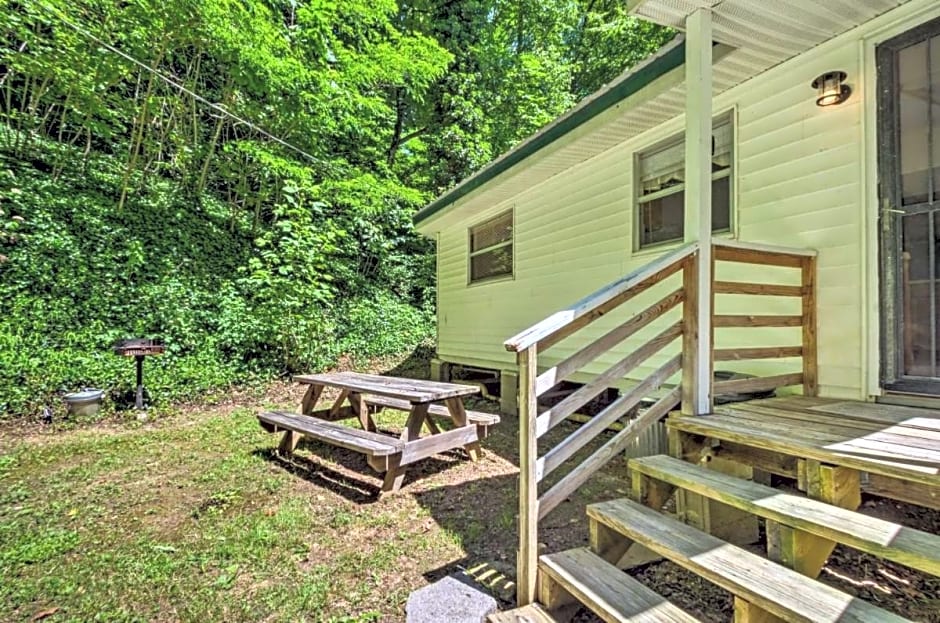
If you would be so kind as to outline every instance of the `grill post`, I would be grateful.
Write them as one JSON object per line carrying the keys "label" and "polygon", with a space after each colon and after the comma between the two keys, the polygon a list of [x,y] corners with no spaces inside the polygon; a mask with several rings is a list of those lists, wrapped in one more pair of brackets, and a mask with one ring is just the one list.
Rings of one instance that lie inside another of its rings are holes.
{"label": "grill post", "polygon": [[120,340],[113,345],[115,354],[128,357],[134,357],[135,361],[136,377],[135,408],[140,411],[145,408],[143,377],[143,363],[146,356],[163,354],[165,350],[163,343],[159,340],[144,338]]}
{"label": "grill post", "polygon": [[139,354],[135,355],[136,367],[136,387],[135,408],[139,410],[144,408],[144,397],[143,374],[143,367],[144,355]]}

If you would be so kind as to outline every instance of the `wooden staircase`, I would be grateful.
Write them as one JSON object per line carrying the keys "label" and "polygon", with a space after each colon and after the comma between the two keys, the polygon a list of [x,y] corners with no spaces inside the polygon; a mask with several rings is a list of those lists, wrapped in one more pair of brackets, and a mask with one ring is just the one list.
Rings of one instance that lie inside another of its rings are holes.
{"label": "wooden staircase", "polygon": [[[492,623],[544,623],[560,620],[565,607],[583,605],[608,622],[695,621],[693,617],[616,567],[617,563],[640,552],[667,559],[733,594],[735,623],[818,622],[891,622],[905,619],[818,582],[816,577],[837,542],[930,574],[940,574],[940,538],[746,480],[758,465],[718,458],[709,463],[713,470],[664,456],[631,460],[631,497],[587,506],[591,547],[538,556],[539,522],[577,491],[592,475],[617,456],[645,430],[679,406],[686,417],[712,414],[711,397],[730,393],[766,391],[799,385],[808,398],[817,394],[816,302],[816,252],[725,240],[707,240],[682,247],[531,326],[504,343],[517,357],[519,385],[519,537],[517,598],[520,609],[492,616]],[[801,358],[799,371],[787,360],[771,369],[790,372],[746,379],[714,381],[712,371],[716,362],[785,359]],[[591,399],[627,378],[623,393],[584,424],[561,438],[547,435]],[[858,507],[858,487],[853,497],[839,497],[841,472],[817,462],[818,469],[807,475],[820,497],[845,507]],[[585,379],[584,385],[542,413],[536,400],[561,383]],[[765,523],[768,546],[765,556],[742,547],[757,541],[759,518]],[[759,310],[745,314],[739,304],[715,306],[716,297],[742,296]],[[596,438],[609,424],[628,417],[621,431],[603,443]],[[770,297],[783,302],[769,312],[754,301]],[[712,334],[726,328],[736,335],[726,346]],[[674,455],[689,458],[679,438],[669,441]],[[678,517],[660,512],[674,494]],[[652,405],[633,418],[632,412],[642,402]],[[800,342],[775,345],[792,340],[798,328]],[[739,333],[753,330],[753,343]]]}
{"label": "wooden staircase", "polygon": [[[825,560],[817,552],[830,550],[834,542],[935,575],[940,575],[940,537],[788,493],[665,456],[656,456],[631,460],[632,497],[593,504],[586,509],[590,525],[590,546],[539,557],[537,603],[490,617],[492,623],[541,623],[564,620],[554,614],[572,603],[580,603],[608,622],[687,622],[697,620],[614,565],[630,547],[640,545],[734,594],[734,623],[796,622],[889,623],[907,620],[814,580]],[[693,526],[700,519],[690,513],[681,521],[660,511],[666,501],[676,490],[712,500],[766,520],[769,534],[776,532],[765,557],[711,535]]]}

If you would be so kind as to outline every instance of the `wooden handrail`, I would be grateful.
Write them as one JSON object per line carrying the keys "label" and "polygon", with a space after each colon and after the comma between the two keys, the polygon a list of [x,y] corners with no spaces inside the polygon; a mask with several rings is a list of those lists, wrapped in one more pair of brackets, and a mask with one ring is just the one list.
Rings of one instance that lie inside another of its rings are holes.
{"label": "wooden handrail", "polygon": [[[781,265],[796,267],[800,266],[792,263],[787,258],[797,258],[801,260],[808,257],[818,257],[818,252],[814,249],[797,248],[721,238],[712,238],[712,244],[716,253],[725,254],[727,258],[715,258],[727,261],[736,261],[754,264],[772,265],[775,258],[789,263]],[[730,252],[738,250],[739,254],[734,254]]]}
{"label": "wooden handrail", "polygon": [[[799,286],[712,280],[711,297],[699,295],[698,279],[703,261],[698,242],[683,246],[535,324],[503,343],[507,350],[517,353],[519,372],[520,469],[518,599],[521,606],[535,600],[539,521],[577,490],[592,475],[681,402],[686,407],[690,390],[702,375],[708,380],[715,361],[729,361],[802,357],[802,371],[766,377],[711,382],[712,393],[772,390],[784,386],[802,384],[806,395],[815,395],[817,382],[816,359],[816,251],[715,239],[712,260],[801,270]],[[742,346],[719,349],[712,348],[703,362],[689,356],[703,327],[698,326],[699,305],[713,306],[715,294],[788,297],[801,299],[800,315],[711,315],[711,328],[790,327],[802,329],[802,343],[797,346]],[[589,340],[539,374],[539,365],[543,352],[646,290],[662,285],[657,302],[632,313],[598,338]],[[627,375],[659,352],[668,360],[559,442],[550,442],[541,454],[538,443],[544,434],[610,387],[621,385]],[[614,362],[557,403],[539,414],[538,398],[610,352],[617,352]],[[623,430],[583,460],[579,455],[606,427],[630,413],[642,400],[664,392],[649,408],[629,420]],[[626,342],[678,307],[682,318],[655,329],[656,334],[637,346]],[[561,478],[540,495],[539,484],[548,485],[545,478],[566,465],[573,465]],[[660,352],[681,336],[682,344],[679,354]],[[682,286],[669,285],[663,281],[681,272]],[[683,379],[673,388],[665,384],[681,371]]]}
{"label": "wooden handrail", "polygon": [[691,243],[639,269],[587,296],[567,309],[558,312],[507,340],[504,345],[508,351],[517,353],[535,345],[542,351],[607,313],[629,299],[682,269],[683,265],[682,260],[691,256],[698,250],[698,243]]}
{"label": "wooden handrail", "polygon": [[615,383],[682,334],[682,323],[675,323],[623,358],[599,375],[590,383],[586,384],[550,409],[537,417],[536,434],[539,438],[546,432],[570,416],[578,409]]}
{"label": "wooden handrail", "polygon": [[572,471],[559,481],[540,497],[537,510],[537,519],[541,519],[575,491],[593,474],[626,448],[647,428],[670,412],[680,402],[680,388],[677,387],[660,399],[640,416],[629,423],[626,427],[580,465],[578,469]]}
{"label": "wooden handrail", "polygon": [[673,292],[612,330],[603,336],[539,375],[536,386],[536,393],[540,396],[559,383],[568,379],[572,373],[577,371],[600,355],[610,350],[684,301],[684,292],[680,289]]}

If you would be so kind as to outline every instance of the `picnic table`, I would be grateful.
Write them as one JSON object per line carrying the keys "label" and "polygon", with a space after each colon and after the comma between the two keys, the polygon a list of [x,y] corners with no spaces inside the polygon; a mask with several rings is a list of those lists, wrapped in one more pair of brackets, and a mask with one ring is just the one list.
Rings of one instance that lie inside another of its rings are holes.
{"label": "picnic table", "polygon": [[[374,375],[352,372],[339,372],[296,376],[293,380],[308,386],[300,406],[300,413],[273,411],[259,414],[259,422],[266,431],[284,433],[278,451],[286,457],[293,452],[301,437],[305,436],[364,454],[370,466],[377,471],[386,473],[379,495],[399,491],[404,478],[407,465],[441,452],[461,447],[465,448],[471,460],[479,461],[481,451],[479,441],[488,435],[489,428],[500,421],[497,415],[466,410],[462,399],[481,391],[475,386]],[[408,415],[405,426],[399,437],[380,432],[375,424],[374,415],[385,408],[407,411]],[[317,409],[317,404],[327,387],[340,389],[340,395],[331,405]],[[337,423],[342,419],[358,419],[359,429]],[[449,420],[452,426],[444,431],[434,418]],[[425,426],[430,434],[422,437],[421,432]]]}

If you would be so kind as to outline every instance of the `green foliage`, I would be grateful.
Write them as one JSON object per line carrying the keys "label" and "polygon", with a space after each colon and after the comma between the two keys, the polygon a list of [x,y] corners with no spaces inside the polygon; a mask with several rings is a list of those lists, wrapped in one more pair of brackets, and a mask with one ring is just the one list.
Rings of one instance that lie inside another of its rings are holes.
{"label": "green foliage", "polygon": [[672,33],[634,20],[613,0],[464,0],[444,3],[427,0],[141,0],[124,4],[91,0],[0,0],[0,416],[33,412],[60,392],[88,385],[106,387],[116,399],[131,391],[133,366],[109,352],[112,341],[131,336],[159,336],[167,342],[167,355],[147,361],[147,384],[154,396],[169,400],[252,379],[331,365],[340,355],[375,356],[410,348],[433,334],[434,245],[414,232],[410,218],[422,205],[567,109],[579,98],[662,44]]}
{"label": "green foliage", "polygon": [[334,272],[356,273],[359,261],[348,265],[336,256],[340,245],[348,236],[334,220],[322,218],[325,205],[313,201],[314,188],[286,187],[270,226],[254,234],[248,215],[231,222],[227,206],[207,198],[197,207],[174,196],[174,185],[162,181],[141,192],[118,214],[114,210],[120,175],[101,174],[91,179],[67,175],[52,181],[43,172],[8,160],[0,173],[0,253],[5,259],[0,265],[0,413],[32,413],[59,392],[86,386],[106,387],[117,400],[133,391],[133,363],[110,353],[113,341],[130,336],[160,336],[167,344],[167,355],[147,360],[147,388],[160,399],[189,398],[213,388],[265,375],[326,367],[344,353],[365,357],[400,353],[427,338],[433,327],[429,311],[411,298],[399,298],[382,287],[359,298],[332,283]]}

